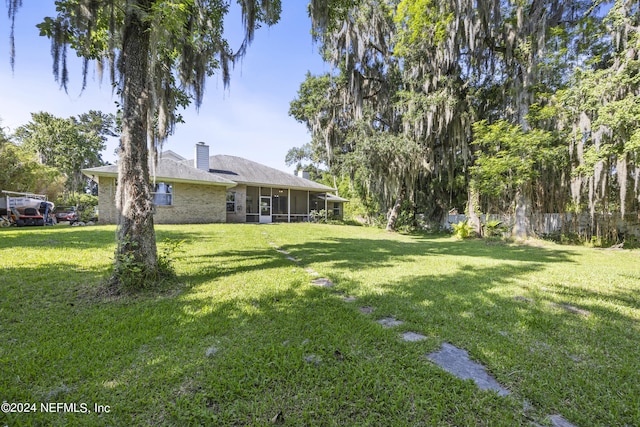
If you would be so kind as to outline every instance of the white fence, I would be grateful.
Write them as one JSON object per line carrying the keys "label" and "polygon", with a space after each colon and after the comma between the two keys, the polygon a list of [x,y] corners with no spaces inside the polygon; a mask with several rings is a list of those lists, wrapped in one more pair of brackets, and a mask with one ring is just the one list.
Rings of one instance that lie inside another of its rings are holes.
{"label": "white fence", "polygon": [[[596,215],[593,220],[589,213],[574,214],[568,213],[563,214],[559,213],[533,214],[529,219],[533,232],[538,235],[547,235],[557,233],[574,233],[586,235],[597,233],[616,233],[620,235],[633,235],[640,238],[640,212],[626,214],[623,218],[620,214]],[[514,223],[513,217],[505,215],[481,215],[480,220],[483,225],[489,220],[500,220],[504,226],[511,228]],[[455,215],[449,215],[443,227],[451,230],[451,225],[467,219],[462,213]]]}

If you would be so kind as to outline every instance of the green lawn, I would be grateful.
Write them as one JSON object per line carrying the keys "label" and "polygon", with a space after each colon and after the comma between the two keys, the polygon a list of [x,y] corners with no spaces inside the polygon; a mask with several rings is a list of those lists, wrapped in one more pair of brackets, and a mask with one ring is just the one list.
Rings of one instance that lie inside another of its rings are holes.
{"label": "green lawn", "polygon": [[[435,425],[529,425],[533,421],[544,424],[548,414],[560,414],[578,426],[640,425],[640,251],[601,250],[541,243],[517,245],[422,235],[400,235],[369,228],[313,224],[233,225],[157,226],[158,239],[185,240],[174,262],[181,284],[164,292],[106,299],[97,290],[110,268],[115,245],[115,229],[109,226],[0,229],[0,401],[36,404],[36,413],[0,413],[0,425],[272,425]],[[460,380],[431,363],[425,355],[438,349],[444,340],[468,351],[472,359],[483,364],[512,395],[505,397],[478,389],[473,382]],[[311,286],[310,268],[336,283],[333,289]],[[388,329],[374,321],[391,315],[405,323]],[[408,330],[427,336],[422,342],[404,342],[400,335]],[[76,404],[79,413],[68,412],[54,403]],[[42,404],[52,404],[57,413],[42,413]],[[275,249],[280,248],[300,260],[297,264]],[[94,403],[108,407],[109,412],[95,413]],[[356,302],[344,302],[344,295],[357,297]],[[369,315],[359,310],[366,306],[374,308]]]}

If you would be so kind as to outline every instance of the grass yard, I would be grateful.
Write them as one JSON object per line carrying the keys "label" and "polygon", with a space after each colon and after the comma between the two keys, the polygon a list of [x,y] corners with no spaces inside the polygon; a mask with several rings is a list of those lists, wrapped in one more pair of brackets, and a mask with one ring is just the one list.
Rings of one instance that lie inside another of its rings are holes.
{"label": "grass yard", "polygon": [[[0,425],[65,425],[117,426],[136,425],[457,425],[525,425],[549,423],[548,415],[559,414],[578,426],[640,426],[640,252],[590,249],[542,243],[515,245],[420,235],[399,235],[369,228],[314,224],[270,225],[205,225],[157,226],[158,239],[185,240],[174,260],[181,284],[165,292],[106,299],[96,291],[109,271],[115,246],[115,229],[109,226],[0,229],[0,399],[36,413],[0,413]],[[460,380],[429,361],[426,355],[439,349],[444,341],[464,349],[513,394],[505,397],[478,389],[473,382]],[[312,269],[336,283],[330,290],[309,284],[313,277],[306,269]],[[404,342],[400,335],[410,330],[428,337],[421,342]],[[386,329],[375,321],[391,315],[405,323]],[[277,248],[300,260],[295,263]],[[344,301],[345,296],[357,297],[353,303]]]}

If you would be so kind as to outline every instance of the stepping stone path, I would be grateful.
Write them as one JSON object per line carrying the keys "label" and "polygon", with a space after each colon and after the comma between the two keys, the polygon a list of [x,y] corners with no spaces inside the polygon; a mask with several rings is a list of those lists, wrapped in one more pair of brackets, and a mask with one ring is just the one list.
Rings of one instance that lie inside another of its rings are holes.
{"label": "stepping stone path", "polygon": [[314,270],[311,268],[305,268],[305,271],[310,274],[314,276],[319,276],[319,273]]}
{"label": "stepping stone path", "polygon": [[549,416],[549,418],[552,424],[552,426],[557,427],[576,427],[575,425],[570,422],[560,415],[556,414]]}
{"label": "stepping stone path", "polygon": [[396,319],[392,317],[386,317],[388,318],[384,318],[377,320],[377,324],[378,323],[384,327],[390,328],[393,327],[401,325],[404,323],[403,321]]}
{"label": "stepping stone path", "polygon": [[[456,347],[451,344],[444,342],[440,351],[428,354],[427,358],[448,372],[462,379],[472,379],[481,390],[494,390],[501,396],[506,396],[512,393],[500,385],[491,375],[487,373],[485,367],[469,359],[467,351]],[[549,415],[548,419],[553,427],[577,427],[559,414]],[[554,307],[561,308],[572,313],[587,316],[592,314],[588,311],[566,304],[550,303]],[[386,328],[390,328],[401,325],[405,322],[392,317],[388,317],[375,321]],[[409,331],[402,334],[402,340],[409,342],[418,342],[428,338],[424,335]],[[327,278],[317,278],[312,280],[311,284],[319,287],[330,288],[334,286],[333,282]],[[321,365],[322,359],[319,355],[309,354],[303,358],[307,364]],[[286,258],[296,263],[300,261],[294,257],[288,252],[276,246],[272,241],[269,245],[274,246],[276,250],[286,256]],[[363,306],[358,309],[362,314],[371,314],[376,308],[369,306]],[[533,304],[533,299],[522,296],[514,296],[515,300]],[[206,352],[207,357],[213,357],[219,350],[215,347],[209,347]],[[343,296],[342,301],[350,303],[358,300],[355,296]],[[305,268],[306,272],[315,277],[320,274],[311,268]],[[533,409],[528,402],[523,402],[525,410]],[[502,336],[507,336],[507,332],[500,332]],[[282,345],[288,345],[289,341],[285,341]],[[538,423],[532,423],[537,427],[541,427]],[[302,345],[309,341],[305,340]]]}
{"label": "stepping stone path", "polygon": [[212,346],[206,349],[205,355],[208,357],[212,357],[218,352],[218,348],[214,346]]}
{"label": "stepping stone path", "polygon": [[402,334],[402,337],[404,341],[412,342],[416,342],[421,341],[426,339],[427,337],[421,334],[413,332],[406,332]]}
{"label": "stepping stone path", "polygon": [[[285,258],[295,263],[297,263],[301,261],[301,260],[294,257],[287,251],[278,247],[274,242],[268,242],[269,245],[273,246],[276,250],[278,252],[286,256],[285,257]],[[305,268],[305,271],[310,274],[314,276],[318,276],[319,274],[314,270],[310,268]]]}
{"label": "stepping stone path", "polygon": [[306,356],[305,355],[304,359],[306,363],[318,365],[322,362],[322,360],[320,356],[313,354],[311,354]]}
{"label": "stepping stone path", "polygon": [[311,283],[316,286],[322,287],[329,288],[334,286],[334,283],[329,280],[330,279],[324,278],[319,278],[311,280]]}
{"label": "stepping stone path", "polygon": [[284,254],[287,259],[292,261],[294,262],[298,262],[301,260],[294,258],[296,257],[291,256],[290,252],[287,251],[276,247],[276,251],[282,254]]}
{"label": "stepping stone path", "polygon": [[561,308],[571,313],[585,316],[589,316],[592,314],[588,310],[584,310],[568,304],[564,304],[550,303],[551,307]]}
{"label": "stepping stone path", "polygon": [[465,379],[471,379],[477,384],[480,389],[497,391],[500,396],[505,396],[511,394],[508,390],[504,388],[492,377],[488,374],[483,366],[469,359],[467,351],[463,350],[445,342],[440,351],[428,354],[427,357],[442,368],[460,378]]}

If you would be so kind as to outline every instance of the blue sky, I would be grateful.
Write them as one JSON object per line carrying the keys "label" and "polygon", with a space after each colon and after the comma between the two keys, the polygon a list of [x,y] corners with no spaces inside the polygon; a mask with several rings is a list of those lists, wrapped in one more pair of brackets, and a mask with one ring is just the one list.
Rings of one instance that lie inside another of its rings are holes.
{"label": "blue sky", "polygon": [[[187,158],[193,158],[195,142],[204,141],[210,145],[210,154],[225,154],[241,156],[282,170],[293,171],[285,165],[284,159],[288,149],[309,142],[310,137],[304,125],[298,123],[288,115],[289,103],[294,98],[307,70],[315,74],[330,71],[330,66],[323,63],[309,33],[311,23],[307,15],[307,2],[302,0],[283,1],[283,9],[280,22],[274,26],[259,29],[243,61],[233,69],[230,86],[226,91],[217,75],[207,81],[205,98],[198,114],[193,106],[183,112],[186,123],[178,125],[175,134],[170,137],[165,147]],[[0,118],[7,134],[30,121],[32,112],[44,111],[60,117],[76,116],[92,109],[114,114],[116,97],[112,95],[108,76],[100,83],[92,66],[89,73],[87,89],[81,93],[81,67],[79,61],[74,61],[70,67],[70,83],[66,94],[53,79],[49,39],[39,36],[36,26],[46,16],[55,16],[54,0],[25,0],[16,19],[16,66],[12,73],[9,60],[9,24],[5,7],[0,15],[2,38],[0,45]],[[232,46],[239,46],[241,27],[237,6],[233,4],[226,30]],[[113,162],[117,159],[113,153],[118,141],[112,139],[103,153],[103,159]],[[70,50],[69,56],[76,57]]]}

